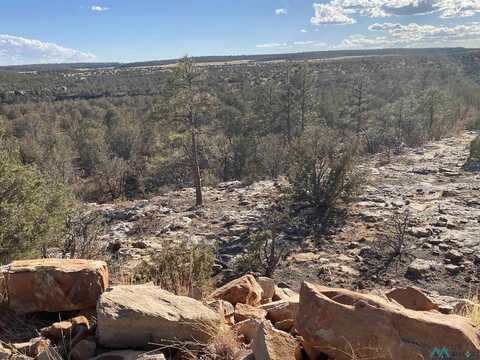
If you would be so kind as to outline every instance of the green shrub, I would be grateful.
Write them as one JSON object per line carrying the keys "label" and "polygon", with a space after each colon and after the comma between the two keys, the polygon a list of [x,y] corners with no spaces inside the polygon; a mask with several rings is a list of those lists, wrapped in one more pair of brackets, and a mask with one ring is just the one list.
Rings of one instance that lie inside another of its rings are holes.
{"label": "green shrub", "polygon": [[271,230],[260,230],[253,233],[250,237],[245,253],[238,257],[235,264],[235,267],[238,273],[257,272],[261,272],[266,276],[272,276],[283,258],[285,254],[285,248],[280,245],[277,236],[273,235]]}
{"label": "green shrub", "polygon": [[299,199],[310,203],[317,208],[320,216],[323,220],[327,219],[336,205],[341,201],[349,201],[355,194],[362,182],[362,177],[357,167],[359,152],[359,142],[354,138],[347,138],[341,139],[336,132],[326,128],[320,128],[305,134],[297,140],[292,149],[290,166],[288,176],[295,197]]}
{"label": "green shrub", "polygon": [[65,186],[42,175],[34,166],[24,165],[19,162],[14,151],[9,151],[3,147],[2,139],[0,133],[0,264],[8,262],[14,259],[40,255],[45,256],[48,247],[60,244],[65,230],[65,221],[72,205],[71,197]]}
{"label": "green shrub", "polygon": [[140,266],[137,273],[136,281],[147,282],[152,281],[156,285],[176,294],[186,295],[194,288],[198,288],[203,292],[211,288],[211,279],[213,272],[213,268],[215,257],[213,249],[211,246],[204,244],[192,244],[185,240],[178,242],[167,242],[163,243],[161,250],[156,250],[149,261],[144,261]]}

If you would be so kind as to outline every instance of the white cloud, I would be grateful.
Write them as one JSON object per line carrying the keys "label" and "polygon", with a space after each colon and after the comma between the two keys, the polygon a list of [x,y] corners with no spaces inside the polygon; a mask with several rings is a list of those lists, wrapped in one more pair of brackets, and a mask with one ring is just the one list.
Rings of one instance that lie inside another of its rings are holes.
{"label": "white cloud", "polygon": [[368,27],[370,31],[381,31],[386,33],[394,39],[406,40],[415,42],[422,41],[430,42],[431,41],[439,41],[443,42],[450,41],[457,41],[459,40],[476,38],[480,39],[480,23],[473,23],[454,26],[444,26],[422,25],[415,23],[411,23],[407,25],[403,25],[394,23],[386,23],[382,24],[374,24]]}
{"label": "white cloud", "polygon": [[369,31],[382,32],[384,35],[375,37],[358,34],[353,35],[343,40],[336,48],[346,48],[350,49],[371,48],[404,47],[422,47],[445,46],[464,46],[468,43],[472,44],[480,45],[480,23],[474,22],[467,24],[452,26],[444,26],[422,25],[416,23],[412,23],[405,25],[389,22],[381,24],[377,23],[369,26]]}
{"label": "white cloud", "polygon": [[[326,4],[315,4],[315,17],[312,19],[320,19],[324,18],[328,19],[325,8],[331,13],[340,14],[339,16],[345,18],[353,19],[353,16],[364,16],[372,18],[381,18],[393,16],[422,15],[435,13],[441,18],[470,17],[480,12],[480,0],[332,0]],[[318,9],[322,9],[324,14],[319,14]],[[330,23],[325,21],[317,21],[321,23]]]}
{"label": "white cloud", "polygon": [[68,48],[52,43],[10,35],[0,34],[0,64],[5,65],[15,65],[39,63],[83,62],[90,62],[96,59],[95,55]]}
{"label": "white cloud", "polygon": [[309,32],[305,29],[301,29],[300,32],[305,33]]}
{"label": "white cloud", "polygon": [[275,12],[276,15],[287,15],[288,13],[287,9],[283,8],[278,8],[280,9],[276,9]]}
{"label": "white cloud", "polygon": [[91,6],[90,10],[97,12],[103,12],[109,10],[109,8],[108,7],[104,7],[97,5]]}
{"label": "white cloud", "polygon": [[292,43],[294,44],[292,45],[301,46],[311,45],[315,43],[314,41],[296,41]]}
{"label": "white cloud", "polygon": [[311,23],[316,25],[329,24],[343,25],[352,24],[356,22],[353,18],[347,15],[343,8],[335,5],[330,4],[326,4],[314,3],[313,8],[314,6],[315,15],[311,19]]}
{"label": "white cloud", "polygon": [[327,44],[323,42],[318,42],[311,40],[308,40],[304,41],[282,42],[276,42],[261,44],[256,45],[257,48],[270,49],[280,48],[285,49],[291,49],[294,47],[313,47],[311,46],[319,47],[323,47],[327,46]]}
{"label": "white cloud", "polygon": [[286,47],[287,45],[287,43],[267,43],[263,44],[259,44],[255,46],[258,48],[269,48]]}

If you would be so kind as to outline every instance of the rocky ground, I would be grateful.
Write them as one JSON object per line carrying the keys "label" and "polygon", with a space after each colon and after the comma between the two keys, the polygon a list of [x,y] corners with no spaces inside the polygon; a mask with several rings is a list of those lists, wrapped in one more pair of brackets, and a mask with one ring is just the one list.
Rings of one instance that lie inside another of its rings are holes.
{"label": "rocky ground", "polygon": [[[17,261],[0,268],[0,360],[46,360],[66,358],[74,360],[145,360],[224,359],[239,360],[388,359],[399,360],[421,358],[476,359],[480,353],[478,329],[478,304],[461,299],[477,291],[480,241],[480,173],[463,170],[473,134],[464,133],[456,137],[428,144],[420,149],[408,150],[387,162],[380,157],[362,165],[369,172],[367,184],[354,204],[338,210],[335,223],[328,229],[315,226],[316,211],[307,204],[290,202],[285,194],[286,182],[261,182],[247,186],[234,181],[205,190],[205,207],[192,209],[193,189],[170,192],[145,200],[105,205],[90,204],[87,213],[99,215],[103,225],[95,244],[104,260],[46,259]],[[216,248],[215,287],[198,297],[192,292],[191,297],[179,296],[149,282],[135,285],[138,266],[169,241],[210,242]],[[277,240],[289,250],[272,279],[259,274],[239,276],[236,265],[256,230],[273,223]],[[395,244],[394,225],[404,230],[402,257],[389,257],[388,245]]]}
{"label": "rocky ground", "polygon": [[[288,210],[295,221],[283,224],[280,239],[290,248],[288,257],[275,274],[276,280],[295,289],[304,280],[357,289],[389,288],[404,285],[417,285],[435,294],[462,296],[476,292],[479,280],[477,265],[480,261],[477,250],[480,246],[480,173],[464,171],[463,166],[468,156],[468,146],[475,134],[465,132],[456,137],[433,142],[417,149],[407,149],[400,155],[392,156],[388,162],[382,157],[376,158],[363,165],[369,172],[368,184],[352,207],[342,212],[337,226],[319,235],[314,225],[314,211],[305,204],[292,204]],[[205,190],[205,206],[200,209],[191,208],[194,190],[188,189],[171,192],[145,200],[112,205],[91,205],[92,209],[102,214],[109,221],[102,239],[110,254],[110,267],[117,265],[133,274],[137,265],[152,251],[160,247],[163,242],[184,239],[191,241],[206,241],[216,245],[218,252],[217,272],[219,281],[235,277],[235,258],[244,251],[250,234],[262,224],[272,208],[282,202],[281,188],[284,184],[265,181],[246,186],[238,182],[225,183]],[[382,246],[393,225],[393,218],[400,219],[408,212],[409,216],[405,252],[401,259],[390,259]]]}
{"label": "rocky ground", "polygon": [[[365,165],[370,171],[369,184],[348,214],[344,226],[328,239],[322,239],[320,246],[312,246],[309,253],[293,255],[289,265],[276,276],[297,279],[306,277],[330,285],[361,289],[385,288],[403,285],[416,285],[430,291],[446,295],[461,296],[476,292],[479,280],[478,273],[480,238],[480,174],[462,170],[468,155],[468,146],[474,136],[468,133],[464,133],[459,136],[428,144],[421,148],[407,151],[403,155],[395,156],[386,165],[378,158]],[[389,259],[381,245],[385,243],[386,233],[390,232],[395,219],[403,219],[407,211],[410,215],[405,254],[401,260],[395,259],[389,263]]]}

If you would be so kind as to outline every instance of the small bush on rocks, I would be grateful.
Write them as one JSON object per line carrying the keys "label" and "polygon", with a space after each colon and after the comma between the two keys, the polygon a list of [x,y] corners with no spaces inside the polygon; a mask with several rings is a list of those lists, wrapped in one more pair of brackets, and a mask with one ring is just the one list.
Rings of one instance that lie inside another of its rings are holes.
{"label": "small bush on rocks", "polygon": [[355,138],[349,139],[341,139],[337,133],[328,128],[320,128],[306,133],[296,141],[292,148],[292,158],[290,163],[289,178],[294,195],[298,199],[309,202],[317,208],[322,222],[328,219],[336,205],[341,201],[348,201],[355,195],[363,179],[356,166],[360,147],[359,142]]}
{"label": "small bush on rocks", "polygon": [[271,230],[261,230],[252,234],[245,253],[238,258],[236,262],[236,269],[238,273],[246,273],[251,271],[256,272],[261,272],[266,276],[272,276],[285,254],[285,248],[279,244],[277,236],[273,234]]}
{"label": "small bush on rocks", "polygon": [[178,295],[186,295],[190,293],[193,288],[201,289],[204,294],[211,288],[211,279],[213,272],[213,267],[215,258],[213,248],[205,244],[193,244],[185,240],[177,243],[164,243],[161,250],[156,252],[151,256],[151,260],[145,261],[141,264],[137,273],[136,280],[143,282],[153,282],[154,284]]}

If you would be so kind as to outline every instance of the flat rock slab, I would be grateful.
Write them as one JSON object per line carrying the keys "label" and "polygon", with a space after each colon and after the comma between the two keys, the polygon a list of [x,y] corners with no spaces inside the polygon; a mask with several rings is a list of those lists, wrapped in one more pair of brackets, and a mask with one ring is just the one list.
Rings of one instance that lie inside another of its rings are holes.
{"label": "flat rock slab", "polygon": [[114,349],[145,348],[155,344],[162,344],[167,345],[175,343],[188,341],[204,343],[209,341],[218,332],[221,322],[220,315],[197,300],[187,297],[175,295],[158,287],[152,286],[116,286],[101,295],[97,308],[97,343],[105,347]]}
{"label": "flat rock slab", "polygon": [[106,263],[102,261],[71,259],[40,259],[36,260],[15,261],[3,268],[9,307],[17,313],[52,312],[71,311],[95,308],[98,299],[108,286],[108,269]]}

